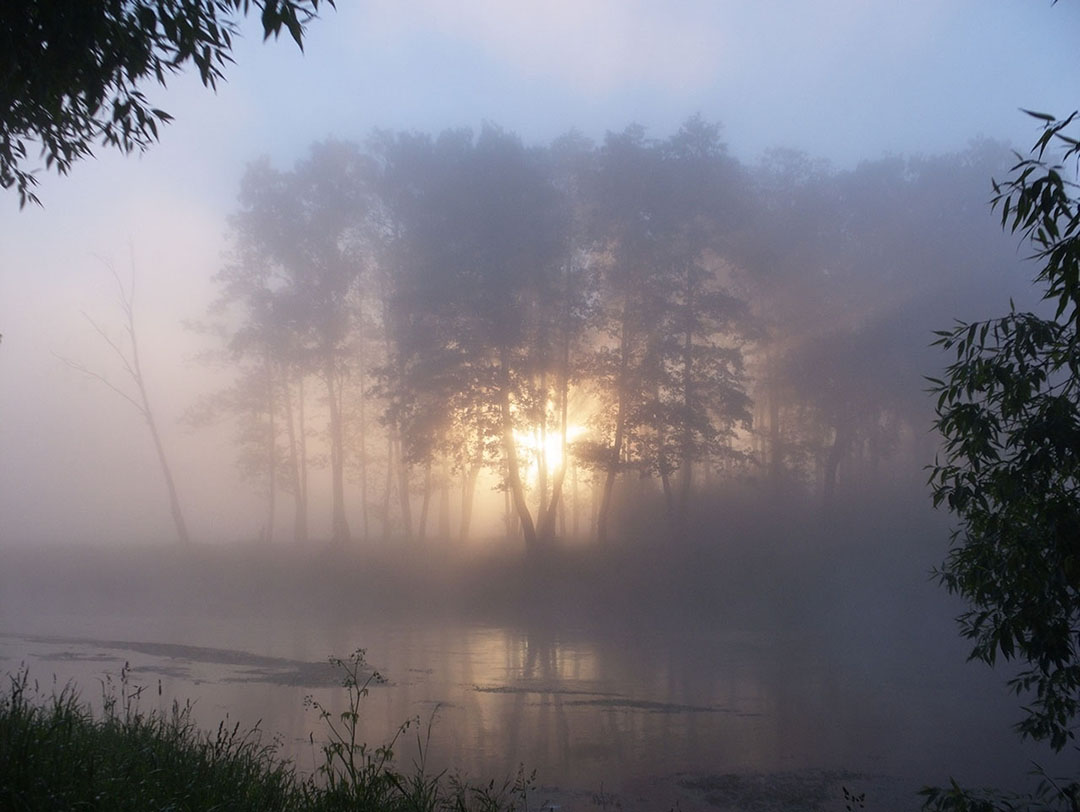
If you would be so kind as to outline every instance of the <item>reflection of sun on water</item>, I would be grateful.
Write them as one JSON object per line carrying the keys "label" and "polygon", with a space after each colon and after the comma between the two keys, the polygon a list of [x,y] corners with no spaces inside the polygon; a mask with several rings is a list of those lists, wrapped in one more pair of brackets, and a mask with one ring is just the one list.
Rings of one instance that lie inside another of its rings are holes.
{"label": "reflection of sun on water", "polygon": [[469,641],[470,658],[468,679],[471,684],[484,687],[513,686],[520,680],[536,680],[552,688],[560,682],[595,682],[601,679],[599,656],[595,646],[580,641],[570,642],[560,640],[558,634],[550,631],[538,633],[514,632],[504,629],[472,630]]}

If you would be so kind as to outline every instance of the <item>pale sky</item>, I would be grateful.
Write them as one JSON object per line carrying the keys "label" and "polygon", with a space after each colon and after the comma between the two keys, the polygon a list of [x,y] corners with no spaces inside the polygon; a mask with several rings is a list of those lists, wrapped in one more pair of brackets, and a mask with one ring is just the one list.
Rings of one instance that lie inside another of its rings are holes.
{"label": "pale sky", "polygon": [[1020,106],[1064,115],[1080,104],[1077,5],[1039,0],[714,0],[548,0],[542,3],[506,0],[343,0],[310,27],[304,55],[290,41],[262,44],[255,26],[237,48],[227,83],[214,96],[189,75],[150,95],[176,118],[148,154],[126,158],[101,149],[99,158],[75,166],[69,177],[43,175],[39,192],[45,207],[19,210],[13,191],[0,197],[0,541],[171,534],[151,445],[126,404],[65,368],[54,353],[108,370],[108,359],[80,312],[120,329],[104,260],[127,272],[130,255],[136,262],[143,351],[184,496],[197,507],[196,534],[250,534],[247,524],[231,526],[232,507],[252,498],[203,436],[195,441],[174,423],[205,383],[206,370],[193,359],[199,347],[181,323],[202,316],[223,251],[226,222],[246,162],[266,153],[280,167],[290,166],[313,141],[331,137],[362,139],[374,128],[437,130],[492,121],[532,142],[545,142],[574,127],[596,140],[635,121],[663,138],[694,112],[721,123],[732,153],[751,164],[770,146],[793,146],[844,168],[891,153],[935,153],[961,148],[977,135],[1005,139],[1026,150],[1038,130]]}

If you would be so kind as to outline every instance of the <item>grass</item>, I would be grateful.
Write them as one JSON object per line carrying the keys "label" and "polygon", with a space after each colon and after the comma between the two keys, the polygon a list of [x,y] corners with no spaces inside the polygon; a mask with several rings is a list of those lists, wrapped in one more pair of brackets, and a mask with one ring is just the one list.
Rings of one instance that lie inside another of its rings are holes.
{"label": "grass", "polygon": [[140,689],[129,685],[126,667],[117,682],[108,679],[103,685],[103,710],[96,715],[71,685],[45,694],[24,668],[8,678],[9,684],[0,698],[0,809],[11,811],[116,810],[137,812],[218,810],[264,812],[352,810],[390,812],[527,812],[532,780],[522,769],[514,780],[475,785],[448,773],[427,774],[422,756],[410,771],[400,771],[394,763],[393,743],[372,748],[358,738],[361,703],[377,674],[367,674],[361,650],[345,660],[331,660],[342,669],[349,709],[336,715],[309,699],[326,727],[327,739],[322,746],[323,762],[314,775],[301,774],[290,761],[278,757],[275,743],[265,744],[258,728],[246,732],[222,722],[213,734],[202,731],[191,721],[190,706],[174,703],[169,713],[139,710]]}

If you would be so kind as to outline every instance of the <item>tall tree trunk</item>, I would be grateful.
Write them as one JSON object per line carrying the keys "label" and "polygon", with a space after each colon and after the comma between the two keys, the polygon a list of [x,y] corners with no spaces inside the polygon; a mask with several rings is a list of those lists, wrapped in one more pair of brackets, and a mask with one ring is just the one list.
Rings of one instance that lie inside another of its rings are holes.
{"label": "tall tree trunk", "polygon": [[412,522],[410,493],[411,467],[403,452],[400,430],[395,427],[394,432],[396,436],[398,471],[398,483],[400,511],[404,538],[409,541],[412,537]]}
{"label": "tall tree trunk", "polygon": [[444,542],[449,541],[450,537],[450,492],[449,492],[451,477],[449,463],[444,459],[442,466],[442,471],[439,484],[440,505],[439,516],[439,534],[440,540]]}
{"label": "tall tree trunk", "polygon": [[835,427],[833,440],[825,463],[823,475],[823,503],[825,511],[831,511],[834,506],[837,471],[850,441],[850,429],[845,422],[841,422]]}
{"label": "tall tree trunk", "polygon": [[269,544],[273,542],[276,512],[277,472],[277,451],[276,440],[277,428],[275,418],[276,410],[272,363],[268,351],[265,360],[267,395],[268,423],[267,449],[268,481],[267,517],[264,541]]}
{"label": "tall tree trunk", "polygon": [[507,467],[504,462],[502,474],[504,482],[504,487],[502,488],[504,499],[504,530],[506,539],[509,540],[515,537],[516,523],[515,525],[516,515],[513,508],[513,504],[508,483]]}
{"label": "tall tree trunk", "polygon": [[609,454],[609,461],[602,487],[601,499],[599,505],[597,517],[597,539],[599,544],[606,545],[609,541],[609,520],[614,484],[620,462],[624,428],[623,403],[620,395],[616,423],[616,428],[614,442]]}
{"label": "tall tree trunk", "polygon": [[519,520],[527,552],[531,554],[536,552],[538,547],[536,529],[526,501],[521,477],[515,437],[513,431],[513,418],[510,406],[510,380],[506,350],[501,352],[500,387],[500,398],[503,446],[507,464],[507,484]]}
{"label": "tall tree trunk", "polygon": [[361,537],[365,542],[369,540],[369,512],[368,483],[367,435],[366,412],[366,396],[365,373],[361,367],[359,382],[359,427],[358,442],[360,477]]}
{"label": "tall tree trunk", "polygon": [[344,497],[344,434],[342,422],[341,389],[332,358],[327,364],[325,372],[327,391],[330,409],[331,459],[332,489],[332,541],[338,545],[346,545],[350,540],[350,532],[345,510]]}
{"label": "tall tree trunk", "polygon": [[298,430],[299,474],[300,490],[302,495],[301,502],[302,510],[296,520],[298,525],[302,530],[302,540],[307,541],[309,537],[309,498],[308,475],[308,459],[306,451],[306,397],[303,374],[298,381]]}
{"label": "tall tree trunk", "polygon": [[575,540],[579,538],[579,506],[580,502],[578,476],[578,465],[574,464],[571,469],[571,495],[572,499],[571,512],[571,534]]}
{"label": "tall tree trunk", "polygon": [[567,538],[567,518],[566,499],[562,498],[559,503],[558,512],[558,516],[559,536],[564,539]]}
{"label": "tall tree trunk", "polygon": [[470,531],[474,504],[476,483],[481,466],[472,461],[463,473],[462,480],[462,493],[459,538],[461,542],[468,540]]}
{"label": "tall tree trunk", "polygon": [[598,516],[599,512],[601,483],[600,477],[593,473],[590,477],[590,483],[589,487],[590,495],[590,511],[589,524],[590,536],[593,532],[598,530]]}
{"label": "tall tree trunk", "polygon": [[660,470],[660,475],[665,504],[665,518],[670,534],[676,534],[675,519],[676,515],[674,493],[671,481],[671,471],[665,460]]}
{"label": "tall tree trunk", "polygon": [[137,398],[110,382],[104,375],[92,371],[80,363],[67,359],[62,359],[66,364],[81,373],[98,381],[130,403],[144,419],[150,433],[168,493],[171,514],[180,544],[185,546],[190,543],[190,539],[174,480],[150,404],[142,371],[134,320],[134,269],[130,289],[125,288],[117,272],[110,267],[117,285],[119,302],[124,316],[130,351],[123,350],[96,321],[84,313],[86,319],[119,359],[125,371],[136,387]]}
{"label": "tall tree trunk", "polygon": [[539,539],[546,544],[553,542],[557,517],[562,506],[562,496],[567,466],[565,456],[556,472],[552,488],[551,498],[540,517],[537,532]]}
{"label": "tall tree trunk", "polygon": [[[570,346],[569,323],[569,314],[564,312],[562,335],[563,339],[561,351],[557,393],[559,413],[560,437],[560,463],[552,486],[550,503],[541,505],[540,522],[538,534],[546,543],[551,543],[555,534],[556,520],[562,508],[562,495],[568,461],[568,411]],[[544,443],[546,465],[546,433]]]}
{"label": "tall tree trunk", "polygon": [[556,472],[555,479],[552,490],[552,497],[541,518],[537,533],[539,539],[545,544],[549,544],[554,540],[556,521],[561,505],[562,490],[565,477],[566,467],[563,463]]}
{"label": "tall tree trunk", "polygon": [[381,511],[382,533],[384,541],[391,537],[390,507],[394,480],[394,457],[395,449],[392,434],[387,432],[386,474]]}
{"label": "tall tree trunk", "polygon": [[620,337],[620,353],[619,370],[616,381],[617,394],[616,419],[614,438],[610,452],[596,522],[598,543],[605,546],[609,541],[609,519],[613,489],[616,476],[621,460],[626,418],[626,397],[627,375],[629,365],[628,320],[627,305],[624,304]]}
{"label": "tall tree trunk", "polygon": [[307,516],[306,485],[301,474],[300,446],[297,435],[303,435],[304,429],[302,422],[303,408],[302,401],[303,395],[302,378],[299,385],[299,390],[301,401],[299,411],[301,422],[298,432],[296,424],[297,411],[293,407],[291,384],[287,380],[284,393],[285,415],[289,448],[289,469],[292,481],[294,508],[294,525],[293,536],[295,543],[307,543]]}
{"label": "tall tree trunk", "polygon": [[541,374],[540,389],[544,402],[541,408],[537,430],[540,438],[536,441],[537,471],[537,487],[539,494],[537,517],[538,527],[538,535],[546,540],[546,518],[548,499],[548,476],[547,431],[547,374],[544,370]]}
{"label": "tall tree trunk", "polygon": [[677,514],[676,537],[680,541],[685,540],[689,529],[690,515],[690,498],[692,491],[692,478],[694,462],[692,458],[685,458],[679,473],[679,501]]}
{"label": "tall tree trunk", "polygon": [[775,363],[771,358],[769,362],[770,374],[767,395],[769,415],[768,470],[769,481],[774,493],[779,490],[783,465],[783,459],[784,451],[782,446],[779,387],[777,380],[777,372],[774,367]]}
{"label": "tall tree trunk", "polygon": [[[185,546],[190,544],[190,538],[170,467],[167,460],[154,419],[147,403],[145,416],[153,441],[166,484],[169,498],[171,514],[175,525],[179,542]],[[146,403],[145,391],[142,397]]]}
{"label": "tall tree trunk", "polygon": [[694,412],[694,371],[693,316],[695,309],[695,290],[692,265],[688,265],[686,270],[685,311],[685,325],[683,347],[683,391],[682,444],[680,466],[680,487],[677,511],[676,536],[679,541],[684,540],[688,531],[693,462],[695,457],[693,416]]}
{"label": "tall tree trunk", "polygon": [[417,539],[422,542],[425,540],[432,486],[432,463],[430,458],[426,461],[424,473],[422,501],[417,532]]}
{"label": "tall tree trunk", "polygon": [[[676,517],[676,508],[673,489],[671,481],[673,470],[668,453],[668,435],[662,418],[657,424],[657,466],[661,481],[665,508],[665,522],[669,536],[673,539],[677,536]],[[661,393],[659,383],[654,387],[653,396],[659,411],[661,400]]]}
{"label": "tall tree trunk", "polygon": [[180,543],[185,546],[190,544],[190,538],[172,474],[150,404],[142,371],[134,324],[133,307],[133,292],[131,296],[124,294],[121,285],[122,303],[125,311],[132,355],[130,370],[139,392],[142,412],[149,428],[168,491],[171,513]]}

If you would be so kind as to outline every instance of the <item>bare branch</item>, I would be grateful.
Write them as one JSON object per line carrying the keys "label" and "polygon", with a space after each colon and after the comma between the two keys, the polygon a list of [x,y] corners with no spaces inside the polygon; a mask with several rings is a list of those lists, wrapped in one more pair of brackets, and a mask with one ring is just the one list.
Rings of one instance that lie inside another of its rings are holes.
{"label": "bare branch", "polygon": [[71,359],[53,352],[54,357],[61,361],[70,368],[84,375],[89,378],[96,380],[120,396],[134,406],[134,407],[146,420],[148,417],[147,412],[143,406],[127,393],[107,379],[104,375],[93,371],[82,364]]}
{"label": "bare branch", "polygon": [[125,317],[130,349],[126,353],[94,319],[84,312],[84,317],[120,360],[125,371],[137,389],[138,399],[111,382],[102,374],[95,372],[80,363],[53,353],[69,367],[92,379],[96,380],[134,406],[148,426],[168,492],[172,516],[175,524],[179,541],[186,545],[190,539],[172,475],[151,408],[140,366],[133,305],[135,272],[134,260],[132,258],[132,283],[127,289],[109,260],[102,260],[103,264],[108,268],[117,284],[119,303]]}
{"label": "bare branch", "polygon": [[129,359],[122,349],[114,342],[103,328],[91,317],[85,311],[81,311],[84,317],[98,334],[114,352],[121,362],[126,372],[131,376],[133,380],[138,380],[138,376]]}

